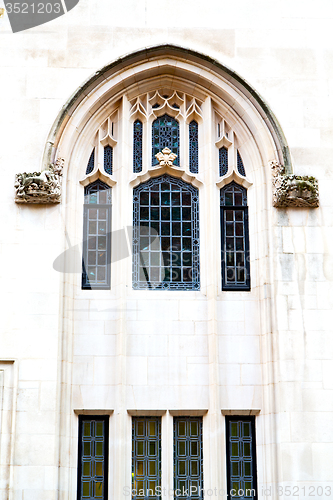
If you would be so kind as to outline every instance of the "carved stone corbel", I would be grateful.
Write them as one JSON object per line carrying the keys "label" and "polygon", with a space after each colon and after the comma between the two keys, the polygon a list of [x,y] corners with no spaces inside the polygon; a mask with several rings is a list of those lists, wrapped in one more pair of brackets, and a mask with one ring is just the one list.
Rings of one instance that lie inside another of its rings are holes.
{"label": "carved stone corbel", "polygon": [[296,207],[302,207],[315,208],[319,206],[319,192],[317,179],[311,176],[303,176],[284,173],[284,167],[276,161],[271,161],[270,164],[272,170],[273,182],[273,206],[277,208]]}
{"label": "carved stone corbel", "polygon": [[44,204],[49,204],[60,203],[61,199],[61,185],[64,163],[64,159],[59,157],[55,164],[51,164],[48,169],[41,172],[25,173],[27,172],[16,174],[15,182],[15,190],[16,188],[15,199],[15,203]]}

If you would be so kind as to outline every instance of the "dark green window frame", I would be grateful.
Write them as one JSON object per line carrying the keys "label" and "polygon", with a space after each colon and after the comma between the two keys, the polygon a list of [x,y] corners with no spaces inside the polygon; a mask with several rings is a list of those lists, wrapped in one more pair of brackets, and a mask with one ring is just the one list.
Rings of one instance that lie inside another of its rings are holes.
{"label": "dark green window frame", "polygon": [[177,500],[187,500],[190,498],[196,500],[203,499],[203,461],[202,438],[202,417],[174,417],[174,490],[175,494],[174,498]]}
{"label": "dark green window frame", "polygon": [[89,416],[79,415],[79,435],[78,458],[78,481],[77,496],[78,500],[108,500],[108,456],[109,434],[109,416]]}
{"label": "dark green window frame", "polygon": [[248,224],[247,190],[233,181],[220,190],[220,212],[221,234],[221,259],[222,281],[222,290],[229,291],[250,291],[251,287],[250,278],[249,228]]}
{"label": "dark green window frame", "polygon": [[227,489],[228,496],[240,500],[257,500],[256,450],[255,417],[231,416],[226,418],[226,435],[227,457]]}
{"label": "dark green window frame", "polygon": [[[132,417],[132,500],[161,500],[161,417],[153,417]],[[143,490],[144,495],[140,494]]]}
{"label": "dark green window frame", "polygon": [[107,185],[99,180],[97,180],[85,187],[84,194],[84,212],[83,235],[82,270],[82,289],[109,290],[111,285],[111,241],[112,189]]}

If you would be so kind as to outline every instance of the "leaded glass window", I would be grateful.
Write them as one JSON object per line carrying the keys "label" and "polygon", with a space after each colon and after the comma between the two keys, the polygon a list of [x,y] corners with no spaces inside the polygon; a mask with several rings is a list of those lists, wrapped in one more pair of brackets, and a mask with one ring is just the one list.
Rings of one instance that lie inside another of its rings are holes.
{"label": "leaded glass window", "polygon": [[156,154],[160,152],[167,146],[171,151],[177,155],[177,156],[173,163],[174,165],[179,166],[179,124],[177,120],[166,114],[154,120],[152,127],[152,165],[158,165],[159,163],[155,156]]}
{"label": "leaded glass window", "polygon": [[132,417],[132,500],[159,500],[161,497],[161,417]]}
{"label": "leaded glass window", "polygon": [[237,151],[237,169],[240,174],[245,177],[246,175],[245,170],[241,156],[238,150]]}
{"label": "leaded glass window", "polygon": [[222,290],[250,290],[250,275],[249,252],[248,223],[247,192],[245,188],[233,182],[221,189],[220,195],[221,219],[221,253],[222,275]]}
{"label": "leaded glass window", "polygon": [[195,499],[203,499],[203,464],[202,441],[202,417],[174,417],[174,484],[175,498],[180,500]]}
{"label": "leaded glass window", "polygon": [[227,148],[223,146],[224,147],[219,148],[219,175],[222,176],[226,175],[228,171],[228,150]]}
{"label": "leaded glass window", "polygon": [[95,148],[93,149],[88,162],[86,170],[86,175],[88,175],[93,172],[94,168],[95,152]]}
{"label": "leaded glass window", "polygon": [[138,173],[142,171],[142,152],[143,130],[143,126],[141,120],[136,120],[133,125],[133,172]]}
{"label": "leaded glass window", "polygon": [[99,180],[85,187],[84,215],[83,261],[82,284],[82,288],[87,289],[110,289],[110,283],[111,242],[111,188]]}
{"label": "leaded glass window", "polygon": [[107,174],[112,175],[113,171],[113,148],[110,146],[105,146],[104,149],[104,169]]}
{"label": "leaded glass window", "polygon": [[104,416],[79,416],[79,436],[78,459],[78,500],[107,500],[108,492],[108,417]]}
{"label": "leaded glass window", "polygon": [[133,251],[133,289],[151,289],[196,290],[200,289],[199,276],[199,224],[198,189],[179,179],[166,175],[150,180],[134,189]]}
{"label": "leaded glass window", "polygon": [[233,498],[240,500],[253,500],[257,498],[256,492],[257,488],[256,473],[256,455],[255,432],[255,422],[254,417],[234,417],[226,417],[227,464],[227,476],[228,494]]}
{"label": "leaded glass window", "polygon": [[196,121],[192,120],[189,125],[189,166],[190,172],[194,173],[198,173],[198,124]]}

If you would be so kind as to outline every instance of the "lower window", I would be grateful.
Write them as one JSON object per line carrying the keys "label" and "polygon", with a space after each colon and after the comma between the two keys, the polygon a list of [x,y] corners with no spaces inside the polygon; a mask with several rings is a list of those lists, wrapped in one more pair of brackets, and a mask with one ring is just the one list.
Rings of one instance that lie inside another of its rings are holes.
{"label": "lower window", "polygon": [[78,500],[107,500],[108,488],[107,479],[108,481],[108,436],[109,416],[79,416],[79,440],[78,463]]}
{"label": "lower window", "polygon": [[161,499],[161,417],[132,417],[132,499],[145,500],[157,500]]}
{"label": "lower window", "polygon": [[231,417],[226,417],[226,431],[227,453],[227,478],[228,496],[241,500],[253,500],[257,498],[256,461],[255,423],[255,417],[241,417],[233,416]]}
{"label": "lower window", "polygon": [[202,444],[202,417],[174,417],[174,485],[175,499],[180,500],[184,500],[189,498],[194,499],[203,499],[203,467]]}

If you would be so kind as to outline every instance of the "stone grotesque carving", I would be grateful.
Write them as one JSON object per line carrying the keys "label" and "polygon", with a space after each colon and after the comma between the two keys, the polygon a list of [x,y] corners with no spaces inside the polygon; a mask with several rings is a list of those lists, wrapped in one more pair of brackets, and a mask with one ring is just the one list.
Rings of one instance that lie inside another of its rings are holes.
{"label": "stone grotesque carving", "polygon": [[16,203],[49,204],[54,203],[60,203],[61,199],[61,190],[62,172],[64,164],[64,158],[59,158],[55,164],[50,164],[49,169],[41,172],[25,173],[16,174],[15,186],[16,190],[15,199]]}
{"label": "stone grotesque carving", "polygon": [[315,208],[319,206],[319,199],[318,180],[311,176],[303,176],[284,173],[284,167],[276,161],[271,161],[270,165],[272,169],[273,181],[273,206],[277,208],[294,207],[304,207]]}
{"label": "stone grotesque carving", "polygon": [[174,160],[176,159],[177,155],[170,150],[170,149],[166,147],[160,152],[155,155],[160,164],[160,166],[172,166]]}

